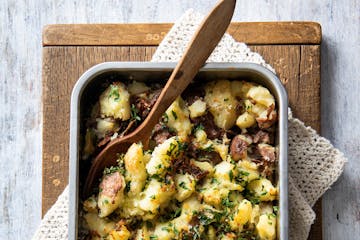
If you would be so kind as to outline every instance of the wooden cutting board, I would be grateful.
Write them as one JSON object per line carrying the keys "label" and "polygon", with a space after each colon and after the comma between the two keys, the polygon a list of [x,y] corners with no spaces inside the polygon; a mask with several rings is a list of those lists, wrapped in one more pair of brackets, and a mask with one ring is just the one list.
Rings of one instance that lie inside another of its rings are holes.
{"label": "wooden cutting board", "polygon": [[[51,206],[68,183],[68,166],[69,122],[70,96],[74,84],[83,72],[94,65],[106,61],[149,61],[162,39],[170,29],[172,24],[97,24],[51,25],[45,26],[43,33],[43,167],[42,214],[44,215]],[[321,28],[319,24],[311,22],[258,22],[256,23],[232,23],[227,31],[238,41],[247,43],[251,49],[261,54],[266,61],[274,67],[287,90],[289,98],[289,102],[295,117],[299,118],[320,132],[320,58]],[[314,206],[318,217],[312,228],[310,239],[322,240],[321,209],[321,200]]]}

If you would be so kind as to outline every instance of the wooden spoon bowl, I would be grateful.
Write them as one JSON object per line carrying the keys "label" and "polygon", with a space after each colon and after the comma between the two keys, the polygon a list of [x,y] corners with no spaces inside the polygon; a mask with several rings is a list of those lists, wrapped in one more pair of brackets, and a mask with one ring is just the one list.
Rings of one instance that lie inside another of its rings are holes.
{"label": "wooden spoon bowl", "polygon": [[84,195],[87,196],[91,191],[94,184],[101,175],[105,167],[116,165],[117,153],[125,153],[133,143],[142,142],[144,149],[147,149],[152,130],[163,114],[171,104],[185,89],[193,79],[199,70],[203,65],[219,42],[224,34],[231,20],[234,11],[236,0],[220,0],[217,4],[203,21],[188,46],[185,52],[172,73],[154,106],[145,120],[135,131],[123,137],[111,141],[97,156],[93,162],[86,180],[84,188]]}

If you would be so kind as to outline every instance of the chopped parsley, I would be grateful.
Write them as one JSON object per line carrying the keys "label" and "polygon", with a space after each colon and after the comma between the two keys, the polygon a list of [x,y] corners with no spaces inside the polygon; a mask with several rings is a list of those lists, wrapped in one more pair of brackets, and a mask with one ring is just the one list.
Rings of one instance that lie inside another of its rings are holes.
{"label": "chopped parsley", "polygon": [[273,210],[275,215],[277,215],[279,211],[279,207],[277,206],[273,206]]}
{"label": "chopped parsley", "polygon": [[177,140],[179,153],[181,151],[186,151],[188,147],[188,143],[184,142],[181,142]]}
{"label": "chopped parsley", "polygon": [[233,172],[231,169],[228,174],[229,174],[230,181],[233,181],[234,175],[233,176]]}
{"label": "chopped parsley", "polygon": [[207,152],[213,152],[215,150],[213,144],[210,144],[208,147],[201,149]]}
{"label": "chopped parsley", "polygon": [[235,205],[235,203],[230,201],[229,197],[225,197],[227,198],[223,198],[221,201],[221,204],[226,207],[231,208]]}
{"label": "chopped parsley", "polygon": [[110,94],[109,92],[108,98],[113,98],[115,102],[116,101],[119,101],[120,99],[119,87],[115,85],[111,84],[110,86],[111,90],[110,88]]}
{"label": "chopped parsley", "polygon": [[261,193],[261,196],[263,196],[267,194],[269,192],[265,191]]}
{"label": "chopped parsley", "polygon": [[173,218],[179,217],[181,213],[182,209],[181,208],[177,208],[173,215]]}
{"label": "chopped parsley", "polygon": [[104,169],[103,174],[103,175],[107,175],[111,174],[115,172],[117,172],[121,169],[120,168],[119,166],[112,166],[108,168],[106,168]]}
{"label": "chopped parsley", "polygon": [[171,112],[174,119],[177,120],[178,117],[175,111],[172,110]]}
{"label": "chopped parsley", "polygon": [[244,176],[248,176],[251,174],[248,172],[244,171],[240,170],[242,171],[239,171],[240,175]]}
{"label": "chopped parsley", "polygon": [[121,154],[117,154],[118,160],[117,158],[118,167],[118,171],[123,175],[124,175],[126,171],[125,168],[124,158],[125,154],[123,153]]}
{"label": "chopped parsley", "polygon": [[125,188],[125,192],[128,193],[130,191],[131,181],[130,181],[126,184]]}
{"label": "chopped parsley", "polygon": [[131,104],[131,120],[140,121],[141,121],[141,117],[139,115],[139,111],[134,104]]}
{"label": "chopped parsley", "polygon": [[200,130],[204,130],[205,129],[203,125],[200,123],[196,125],[195,126],[192,130],[192,132],[193,134]]}
{"label": "chopped parsley", "polygon": [[219,184],[219,182],[216,178],[212,178],[210,183],[212,184],[217,183],[215,184]]}
{"label": "chopped parsley", "polygon": [[184,189],[187,190],[189,190],[189,187],[188,189],[185,183],[186,182],[180,182],[179,186]]}
{"label": "chopped parsley", "polygon": [[177,146],[176,144],[172,143],[171,142],[168,151],[167,149],[167,154],[168,156],[172,156]]}

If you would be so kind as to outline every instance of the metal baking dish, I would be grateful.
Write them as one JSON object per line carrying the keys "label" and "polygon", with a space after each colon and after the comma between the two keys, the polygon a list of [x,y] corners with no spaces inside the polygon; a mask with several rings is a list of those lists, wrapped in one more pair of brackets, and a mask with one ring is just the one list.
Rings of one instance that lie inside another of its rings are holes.
{"label": "metal baking dish", "polygon": [[[106,62],[95,66],[86,71],[79,79],[73,89],[71,98],[70,131],[70,159],[69,180],[70,184],[69,207],[69,239],[73,240],[77,239],[78,231],[79,184],[80,164],[81,125],[87,102],[96,101],[100,93],[99,90],[107,76],[116,75],[124,79],[135,79],[141,81],[152,81],[167,80],[176,64],[172,63],[129,62]],[[277,170],[277,180],[280,191],[279,202],[280,221],[278,225],[278,237],[282,240],[288,239],[288,187],[287,138],[288,130],[287,125],[288,109],[287,94],[279,79],[270,71],[260,65],[248,63],[207,63],[200,71],[195,79],[208,80],[221,79],[237,79],[253,81],[267,87],[275,97],[279,114],[279,119],[277,129],[276,142],[279,152],[279,164]]]}

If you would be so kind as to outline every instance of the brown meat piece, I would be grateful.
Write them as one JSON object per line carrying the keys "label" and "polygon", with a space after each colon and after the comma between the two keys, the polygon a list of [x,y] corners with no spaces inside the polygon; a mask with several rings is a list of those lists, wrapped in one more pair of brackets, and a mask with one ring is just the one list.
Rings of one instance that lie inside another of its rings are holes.
{"label": "brown meat piece", "polygon": [[197,148],[194,144],[190,144],[187,149],[186,153],[188,157],[196,159],[196,160],[201,162],[205,162],[205,161],[213,164],[214,166],[222,161],[221,157],[218,152],[214,151],[207,151],[200,149]]}
{"label": "brown meat piece", "polygon": [[161,92],[161,89],[158,89],[151,92],[147,92],[146,94],[140,93],[142,94],[135,95],[131,97],[131,101],[135,106],[135,107],[138,111],[138,113],[141,118],[141,119],[145,119],[151,110],[151,109],[155,103],[159,96]]}
{"label": "brown meat piece", "polygon": [[188,173],[193,176],[196,180],[200,180],[204,178],[208,173],[208,171],[204,171],[197,166],[192,163],[191,163],[189,158],[185,156],[182,156],[182,157],[175,159],[172,162],[172,170],[177,173],[183,173],[181,174]]}
{"label": "brown meat piece", "polygon": [[218,152],[214,151],[208,152],[209,151],[199,150],[197,156],[196,160],[201,161],[206,161],[212,163],[214,166],[222,161],[221,157]]}
{"label": "brown meat piece", "polygon": [[173,136],[174,136],[174,132],[173,134],[168,127],[162,124],[158,124],[160,123],[156,124],[153,131],[152,138],[156,143],[157,145],[162,143],[169,138]]}
{"label": "brown meat piece", "polygon": [[125,184],[123,176],[118,172],[117,171],[115,172],[104,176],[99,186],[99,189],[101,189],[101,194],[102,194],[109,197],[114,200],[116,196],[117,193],[121,190],[125,188]]}
{"label": "brown meat piece", "polygon": [[197,118],[193,119],[193,123],[194,121],[195,125],[202,124],[202,126],[203,126],[208,138],[212,140],[218,138],[219,138],[225,133],[224,129],[222,129],[216,126],[214,120],[213,116],[212,114],[208,112],[207,114]]}
{"label": "brown meat piece", "polygon": [[258,150],[264,161],[273,163],[274,161],[275,163],[275,148],[267,144],[259,144],[258,146]]}
{"label": "brown meat piece", "polygon": [[234,137],[231,142],[230,150],[230,154],[233,160],[237,161],[246,157],[247,155],[247,150],[252,141],[251,137],[243,135],[242,136],[241,134]]}
{"label": "brown meat piece", "polygon": [[255,134],[253,136],[253,142],[256,143],[262,143],[271,144],[273,142],[271,138],[269,133],[261,130],[260,130]]}

